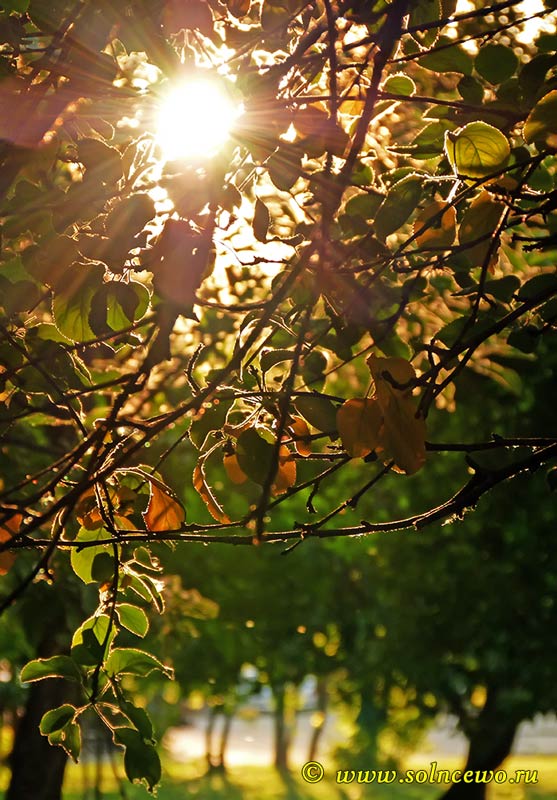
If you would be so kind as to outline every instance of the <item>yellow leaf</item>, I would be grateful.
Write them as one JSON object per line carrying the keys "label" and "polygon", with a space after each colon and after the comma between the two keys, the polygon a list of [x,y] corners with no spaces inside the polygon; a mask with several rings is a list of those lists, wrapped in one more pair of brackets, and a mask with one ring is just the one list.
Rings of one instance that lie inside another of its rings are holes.
{"label": "yellow leaf", "polygon": [[395,357],[383,358],[372,354],[367,359],[367,363],[374,381],[377,387],[380,381],[388,382],[384,375],[387,373],[398,384],[403,386],[413,380],[416,376],[415,370],[411,364],[404,359]]}
{"label": "yellow leaf", "polygon": [[382,413],[375,398],[355,398],[346,401],[337,411],[337,426],[345,451],[352,457],[364,457],[374,450],[379,446],[379,434],[382,423]]}
{"label": "yellow leaf", "polygon": [[[0,543],[8,542],[12,537],[18,533],[23,517],[21,513],[16,513],[0,527]],[[14,564],[16,555],[8,551],[4,551],[0,553],[0,575],[5,575]]]}
{"label": "yellow leaf", "polygon": [[237,456],[234,453],[229,455],[225,455],[223,459],[223,465],[229,479],[233,484],[240,485],[246,482],[247,476],[240,467]]}
{"label": "yellow leaf", "polygon": [[277,495],[282,494],[294,485],[296,480],[296,463],[291,453],[286,445],[282,445],[279,451],[279,458],[277,471],[272,488],[272,494]]}
{"label": "yellow leaf", "polygon": [[385,461],[390,457],[394,462],[395,470],[409,475],[415,473],[424,465],[426,456],[425,444],[426,430],[425,420],[421,416],[416,416],[417,410],[414,402],[410,394],[395,389],[383,380],[378,387],[377,400],[383,414],[383,427],[381,431],[381,443],[385,451]]}
{"label": "yellow leaf", "polygon": [[219,522],[224,523],[231,522],[218,502],[213,493],[206,480],[202,467],[198,464],[195,468],[193,474],[193,485],[203,501],[212,517]]}
{"label": "yellow leaf", "polygon": [[180,529],[185,519],[185,511],[181,504],[168,493],[162,490],[159,486],[150,481],[150,491],[149,502],[146,510],[143,514],[146,527],[149,531],[158,532],[174,530]]}

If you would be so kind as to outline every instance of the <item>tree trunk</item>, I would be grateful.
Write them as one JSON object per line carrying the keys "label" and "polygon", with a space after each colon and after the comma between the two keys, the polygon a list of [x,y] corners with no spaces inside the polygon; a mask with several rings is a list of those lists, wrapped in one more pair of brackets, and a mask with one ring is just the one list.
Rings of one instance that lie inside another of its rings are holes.
{"label": "tree trunk", "polygon": [[23,716],[17,725],[13,747],[9,760],[11,769],[11,777],[5,800],[61,800],[62,786],[67,757],[62,748],[51,746],[39,730],[39,723],[44,713],[52,708],[67,702],[71,689],[65,681],[55,679],[39,681],[31,686]]}
{"label": "tree trunk", "polygon": [[316,687],[317,703],[317,711],[320,716],[317,724],[313,727],[310,742],[308,757],[308,761],[315,761],[317,758],[319,744],[325,727],[328,696],[326,682],[323,680],[319,680]]}
{"label": "tree trunk", "polygon": [[285,716],[285,687],[283,684],[273,688],[273,692],[276,705],[274,714],[275,728],[275,748],[274,765],[276,769],[283,773],[288,772],[289,768],[288,763],[288,751],[289,739]]}
{"label": "tree trunk", "polygon": [[231,712],[226,712],[224,715],[223,725],[221,733],[218,760],[218,768],[222,771],[226,771],[226,766],[225,761],[226,753],[231,727],[233,716]]}
{"label": "tree trunk", "polygon": [[[484,708],[477,718],[474,732],[469,738],[469,749],[466,763],[462,771],[463,775],[468,771],[481,773],[478,778],[486,780],[491,772],[495,772],[511,752],[512,747],[519,721],[515,719],[505,719],[496,706],[494,693],[488,699]],[[493,780],[489,783],[479,782],[466,783],[462,781],[452,784],[440,800],[485,800],[488,785],[493,785]]]}
{"label": "tree trunk", "polygon": [[215,707],[211,707],[209,711],[205,733],[205,752],[207,767],[209,771],[213,768],[212,749],[212,740],[215,722],[217,717],[217,712]]}

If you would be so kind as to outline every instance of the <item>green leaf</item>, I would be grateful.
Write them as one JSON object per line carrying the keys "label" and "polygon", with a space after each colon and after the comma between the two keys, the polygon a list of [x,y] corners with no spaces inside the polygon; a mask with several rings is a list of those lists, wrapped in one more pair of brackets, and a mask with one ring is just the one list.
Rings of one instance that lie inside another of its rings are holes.
{"label": "green leaf", "polygon": [[465,74],[460,80],[457,87],[459,93],[466,103],[479,105],[482,103],[484,95],[484,87],[474,78]]}
{"label": "green leaf", "polygon": [[119,281],[110,281],[103,284],[95,293],[91,301],[91,307],[88,319],[91,328],[97,336],[114,331],[121,331],[126,329],[136,320],[141,318],[145,313],[149,304],[149,292],[144,286],[136,281],[126,283]]}
{"label": "green leaf", "polygon": [[539,343],[539,330],[533,326],[526,325],[524,327],[511,331],[507,339],[509,345],[526,354],[532,353],[536,350]]}
{"label": "green leaf", "polygon": [[470,75],[472,71],[473,61],[471,55],[459,45],[454,43],[449,37],[441,36],[433,49],[418,60],[419,65],[435,72],[454,72],[466,75]]}
{"label": "green leaf", "polygon": [[261,485],[265,482],[267,475],[272,463],[274,446],[261,437],[255,428],[249,428],[238,437],[236,450],[236,454],[240,467],[247,476],[255,482]]}
{"label": "green leaf", "polygon": [[510,302],[520,285],[520,279],[514,275],[508,275],[500,279],[487,281],[484,286],[484,292],[491,295],[496,299],[506,303]]}
{"label": "green leaf", "polygon": [[122,160],[119,152],[116,148],[108,146],[103,142],[97,139],[89,138],[83,138],[78,143],[78,159],[84,166],[87,171],[88,175],[98,181],[112,185],[120,180],[123,176],[122,167]]}
{"label": "green leaf", "polygon": [[557,147],[557,90],[553,90],[544,96],[533,109],[527,119],[524,126],[524,138],[528,143],[537,142],[541,142],[544,144],[549,144],[553,147]]}
{"label": "green leaf", "polygon": [[456,174],[470,178],[484,178],[496,173],[505,167],[510,157],[510,146],[506,137],[496,128],[482,121],[476,121],[468,124],[453,133],[447,132],[445,138],[445,152],[450,163]]}
{"label": "green leaf", "polygon": [[382,87],[382,91],[387,93],[406,96],[410,96],[414,94],[416,90],[416,86],[413,80],[408,76],[401,73],[389,76],[384,83]]}
{"label": "green leaf", "polygon": [[114,742],[125,747],[124,763],[127,777],[132,783],[136,781],[146,783],[151,792],[161,780],[161,763],[155,747],[151,743],[146,743],[141,735],[136,731],[130,728],[119,728],[114,733]]}
{"label": "green leaf", "polygon": [[1,0],[0,7],[4,9],[8,12],[24,13],[28,10],[29,4],[29,0]]}
{"label": "green leaf", "polygon": [[486,80],[490,83],[495,85],[500,84],[512,77],[517,69],[519,62],[517,57],[512,49],[500,44],[488,44],[481,47],[475,59],[474,66],[477,72]]}
{"label": "green leaf", "polygon": [[136,606],[129,604],[117,604],[117,612],[121,625],[139,637],[144,637],[148,631],[149,627],[149,622],[144,610]]}
{"label": "green leaf", "polygon": [[539,295],[557,291],[557,274],[553,273],[543,273],[535,276],[524,283],[518,292],[518,298],[524,301],[534,299]]}
{"label": "green leaf", "polygon": [[550,469],[546,475],[546,479],[550,490],[553,492],[557,490],[557,467],[553,467],[555,468]]}
{"label": "green leaf", "polygon": [[21,671],[20,679],[22,683],[32,682],[49,678],[61,678],[77,682],[81,681],[81,675],[76,664],[69,656],[62,655],[58,655],[45,659],[36,659],[26,664]]}
{"label": "green leaf", "polygon": [[269,211],[266,205],[257,197],[255,205],[255,210],[253,222],[253,229],[256,239],[262,242],[266,242],[270,219]]}
{"label": "green leaf", "polygon": [[285,144],[280,146],[276,152],[269,158],[266,164],[270,178],[273,183],[279,190],[288,191],[295,183],[303,172],[299,150],[293,146],[289,146]]}
{"label": "green leaf", "polygon": [[105,665],[106,672],[112,676],[127,674],[144,677],[156,670],[160,671],[169,678],[173,678],[173,671],[170,667],[166,666],[152,655],[146,652],[133,648],[115,648],[110,654]]}
{"label": "green leaf", "polygon": [[50,744],[60,746],[77,764],[81,749],[81,730],[79,724],[73,722],[69,722],[62,728],[53,732],[47,736]]}
{"label": "green leaf", "polygon": [[124,700],[120,700],[119,704],[122,711],[129,719],[144,739],[148,740],[152,740],[153,736],[153,726],[150,717],[144,709],[135,706],[130,702]]}
{"label": "green leaf", "polygon": [[56,326],[63,335],[72,340],[81,342],[95,339],[96,335],[90,325],[89,317],[94,296],[103,284],[104,272],[104,267],[97,265],[90,265],[86,266],[76,263],[69,268],[64,277],[60,282],[54,294],[52,310]]}
{"label": "green leaf", "polygon": [[104,660],[111,644],[117,633],[117,629],[111,626],[110,618],[106,613],[89,617],[75,632],[72,639],[71,650],[72,658],[81,665],[86,666],[94,665]]}
{"label": "green leaf", "polygon": [[64,727],[68,722],[74,718],[77,709],[72,705],[68,704],[64,704],[45,713],[42,718],[39,726],[41,734],[48,735]]}
{"label": "green leaf", "polygon": [[337,406],[330,400],[317,394],[313,395],[310,394],[306,395],[299,395],[295,398],[294,405],[301,416],[312,426],[320,431],[328,433],[336,433],[336,426]]}
{"label": "green leaf", "polygon": [[386,197],[377,211],[374,222],[375,231],[380,238],[384,238],[390,234],[396,232],[406,221],[418,205],[422,192],[422,177],[411,174],[394,184],[389,190]]}
{"label": "green leaf", "polygon": [[[128,240],[132,240],[155,215],[155,208],[153,200],[146,193],[139,193],[120,201],[110,212],[105,221],[105,228],[108,238],[116,237]],[[133,241],[128,242],[133,247]]]}
{"label": "green leaf", "polygon": [[[78,547],[72,548],[70,559],[72,568],[76,575],[85,583],[90,583],[97,582],[98,578],[93,575],[93,562],[98,555],[108,553],[106,544],[97,546],[90,546],[80,550]],[[81,527],[74,541],[87,543],[104,539],[109,538],[109,534],[107,530],[103,528],[99,528],[95,530],[88,530]]]}

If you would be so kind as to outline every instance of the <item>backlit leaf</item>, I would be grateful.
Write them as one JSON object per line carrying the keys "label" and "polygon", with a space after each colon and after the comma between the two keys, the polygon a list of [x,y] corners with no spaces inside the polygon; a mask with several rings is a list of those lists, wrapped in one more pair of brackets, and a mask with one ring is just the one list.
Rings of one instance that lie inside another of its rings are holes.
{"label": "backlit leaf", "polygon": [[524,128],[524,137],[527,143],[538,141],[557,149],[557,89],[550,92],[543,97],[532,110],[525,123]]}
{"label": "backlit leaf", "polygon": [[226,523],[230,521],[228,517],[214,495],[211,488],[208,483],[202,466],[198,463],[194,469],[192,481],[194,486],[207,508],[212,517],[219,522]]}
{"label": "backlit leaf", "polygon": [[143,515],[146,527],[149,531],[158,532],[174,530],[180,529],[186,517],[185,510],[179,501],[170,494],[170,490],[164,491],[152,481],[150,481],[150,494],[147,508]]}
{"label": "backlit leaf", "polygon": [[32,682],[49,678],[61,678],[72,681],[81,681],[81,675],[77,666],[73,660],[69,657],[64,655],[59,655],[44,659],[36,659],[26,664],[21,671],[20,679],[22,683]]}
{"label": "backlit leaf", "polygon": [[276,496],[282,494],[294,485],[296,481],[296,463],[288,447],[283,444],[280,448],[276,474],[272,486],[272,494]]}
{"label": "backlit leaf", "polygon": [[110,654],[106,662],[105,667],[107,673],[112,676],[127,674],[145,677],[155,671],[159,671],[169,678],[173,678],[173,670],[169,667],[165,665],[152,655],[144,651],[132,648],[114,648]]}
{"label": "backlit leaf", "polygon": [[237,485],[243,485],[248,479],[247,475],[244,473],[239,464],[237,456],[234,454],[225,454],[223,460],[223,465],[229,479],[233,483]]}
{"label": "backlit leaf", "polygon": [[337,411],[337,426],[344,449],[352,457],[365,457],[379,446],[379,434],[382,422],[382,415],[376,400],[372,398],[355,398],[347,400]]}
{"label": "backlit leaf", "polygon": [[118,603],[117,608],[118,617],[121,625],[131,632],[138,636],[143,638],[147,633],[149,629],[149,621],[143,609],[131,604],[123,603]]}
{"label": "backlit leaf", "polygon": [[496,173],[505,167],[510,157],[510,147],[509,142],[505,135],[496,128],[483,121],[476,121],[468,124],[454,132],[447,132],[445,138],[445,152],[450,163],[456,174],[470,178],[484,178]]}
{"label": "backlit leaf", "polygon": [[117,728],[114,733],[114,742],[125,747],[124,763],[126,775],[130,782],[145,782],[151,793],[161,780],[161,764],[157,751],[153,744],[147,743],[139,732],[130,728]]}
{"label": "backlit leaf", "polygon": [[456,235],[456,209],[440,201],[435,201],[422,211],[414,223],[414,232],[418,244],[422,247],[447,248],[453,243]]}
{"label": "backlit leaf", "polygon": [[[0,544],[8,542],[12,537],[18,533],[20,528],[23,517],[21,513],[15,513],[12,517],[1,524],[0,529]],[[5,575],[13,565],[16,557],[15,553],[5,550],[0,553],[0,575]]]}
{"label": "backlit leaf", "polygon": [[391,187],[377,212],[373,223],[377,235],[382,238],[396,231],[401,227],[416,208],[421,197],[422,189],[422,178],[417,175],[408,175]]}

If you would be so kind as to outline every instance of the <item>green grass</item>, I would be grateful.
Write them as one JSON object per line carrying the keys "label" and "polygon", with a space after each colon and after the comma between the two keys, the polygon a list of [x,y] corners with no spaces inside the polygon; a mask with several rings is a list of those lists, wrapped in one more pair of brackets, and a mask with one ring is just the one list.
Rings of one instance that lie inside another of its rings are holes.
{"label": "green grass", "polygon": [[[314,785],[304,783],[298,771],[294,770],[289,780],[283,780],[273,769],[261,767],[232,767],[226,775],[203,775],[200,764],[179,764],[166,762],[162,785],[157,794],[158,800],[289,800],[410,800],[432,800],[443,794],[443,785],[401,785],[337,785],[334,780],[335,768],[331,764],[323,781]],[[508,773],[517,769],[538,770],[539,782],[534,786],[503,784],[496,786],[492,784],[488,790],[488,800],[557,800],[557,759],[550,757],[513,757],[504,765]],[[93,800],[93,767],[89,766],[89,791],[84,791],[83,773],[80,767],[71,766],[68,770],[63,800]],[[102,800],[123,800],[113,775],[107,765],[102,774]],[[129,800],[146,800],[149,796],[144,788],[124,783],[125,797]],[[439,761],[438,769],[456,769],[461,765],[454,759]],[[434,756],[427,759],[413,760],[407,766],[415,769],[426,768]]]}

